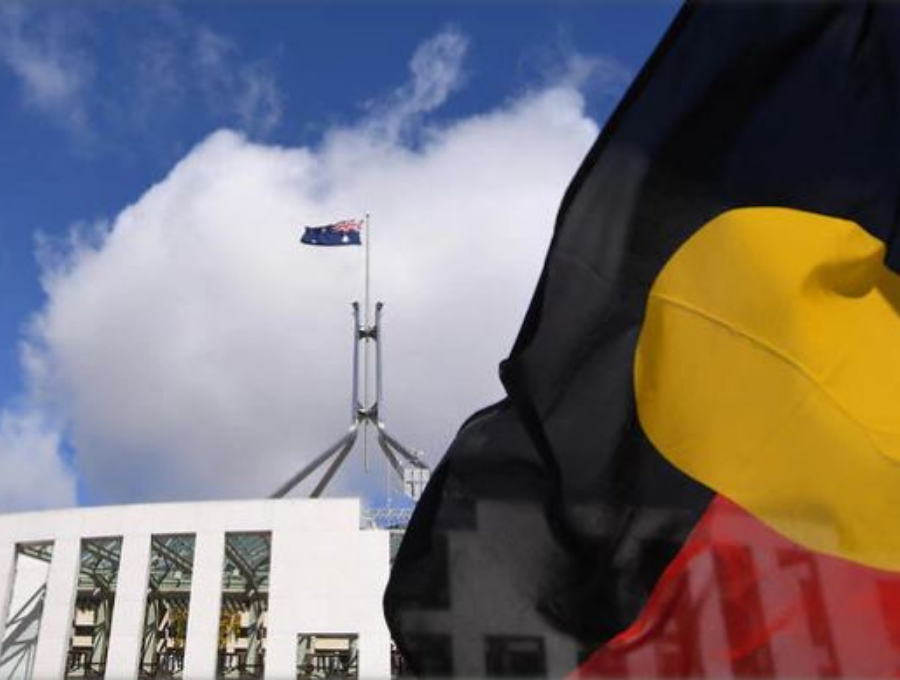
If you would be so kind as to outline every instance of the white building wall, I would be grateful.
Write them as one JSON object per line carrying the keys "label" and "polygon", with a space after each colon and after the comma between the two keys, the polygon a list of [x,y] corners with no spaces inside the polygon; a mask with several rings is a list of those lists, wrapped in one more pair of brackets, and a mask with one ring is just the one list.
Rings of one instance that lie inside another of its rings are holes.
{"label": "white building wall", "polygon": [[387,532],[359,529],[360,508],[358,499],[305,499],[120,506],[0,515],[0,627],[8,618],[15,544],[43,540],[54,542],[46,605],[37,647],[34,678],[61,678],[68,648],[77,581],[81,538],[122,536],[123,542],[107,664],[107,679],[137,677],[149,563],[151,535],[184,533],[197,535],[185,656],[185,680],[209,678],[215,674],[225,532],[272,532],[272,544],[266,662],[266,679],[295,677],[297,636],[306,633],[358,633],[361,678],[387,678],[390,674],[390,637],[382,616],[381,599],[389,571],[389,540]]}

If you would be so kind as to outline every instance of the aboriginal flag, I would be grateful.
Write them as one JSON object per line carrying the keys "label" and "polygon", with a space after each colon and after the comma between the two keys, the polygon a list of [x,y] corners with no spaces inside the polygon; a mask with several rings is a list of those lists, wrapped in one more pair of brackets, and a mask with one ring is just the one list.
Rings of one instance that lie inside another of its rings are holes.
{"label": "aboriginal flag", "polygon": [[897,675],[900,668],[900,3],[738,3],[686,4],[607,125],[565,194],[540,282],[511,355],[500,367],[508,398],[473,415],[462,427],[418,504],[393,568],[385,599],[387,621],[411,672],[422,675],[559,677],[579,667],[582,675],[641,676]]}

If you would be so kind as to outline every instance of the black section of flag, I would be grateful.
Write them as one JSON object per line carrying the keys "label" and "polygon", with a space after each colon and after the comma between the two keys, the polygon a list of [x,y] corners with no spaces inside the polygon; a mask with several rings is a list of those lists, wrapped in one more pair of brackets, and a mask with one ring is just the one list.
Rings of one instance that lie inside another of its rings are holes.
{"label": "black section of flag", "polygon": [[[413,669],[428,669],[429,661],[414,650],[440,648],[457,676],[503,675],[516,660],[532,659],[532,670],[557,676],[573,669],[583,647],[594,648],[627,626],[639,613],[661,573],[709,502],[712,493],[670,466],[647,441],[634,415],[633,358],[650,285],[677,248],[703,224],[729,209],[746,206],[782,206],[854,220],[887,245],[888,266],[900,266],[897,221],[900,214],[900,4],[854,3],[700,3],[685,7],[603,131],[565,196],[541,280],[512,353],[500,370],[509,399],[474,416],[460,431],[419,505],[399,553],[384,602],[389,626]],[[429,602],[430,593],[440,593],[444,605]]]}

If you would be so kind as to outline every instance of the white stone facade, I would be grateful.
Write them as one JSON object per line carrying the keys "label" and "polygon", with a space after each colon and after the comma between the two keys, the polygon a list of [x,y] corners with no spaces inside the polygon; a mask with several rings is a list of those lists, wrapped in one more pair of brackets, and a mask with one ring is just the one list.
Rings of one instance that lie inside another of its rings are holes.
{"label": "white stone facade", "polygon": [[105,678],[137,678],[152,535],[193,534],[196,538],[183,676],[187,680],[215,678],[226,532],[271,532],[271,560],[268,597],[265,678],[296,678],[298,634],[358,634],[360,678],[386,678],[390,676],[390,636],[382,615],[381,599],[389,572],[389,533],[360,528],[360,508],[358,499],[304,499],[131,505],[0,515],[0,640],[11,605],[17,544],[45,541],[54,543],[33,665],[33,678],[61,678],[64,674],[75,601],[81,538],[123,537]]}

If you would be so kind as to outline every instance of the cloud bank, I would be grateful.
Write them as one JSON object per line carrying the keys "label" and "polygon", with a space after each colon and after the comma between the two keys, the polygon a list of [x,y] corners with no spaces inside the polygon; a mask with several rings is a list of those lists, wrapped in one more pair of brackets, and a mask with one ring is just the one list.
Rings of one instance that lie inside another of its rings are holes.
{"label": "cloud bank", "polygon": [[[371,213],[372,280],[376,298],[386,301],[384,335],[386,368],[383,416],[400,439],[423,450],[434,464],[467,414],[502,395],[496,366],[510,348],[537,279],[562,193],[598,130],[573,79],[562,79],[480,115],[433,127],[422,116],[448,98],[463,78],[465,38],[449,30],[424,43],[411,60],[409,82],[353,126],[330,130],[316,147],[285,148],[254,143],[235,131],[217,131],[193,149],[169,174],[90,238],[73,238],[44,263],[46,303],[31,323],[22,352],[30,390],[24,411],[4,412],[0,424],[0,472],[13,464],[52,481],[42,495],[0,488],[0,507],[71,503],[76,476],[94,502],[265,496],[344,431],[349,422],[351,301],[362,296],[363,248],[318,249],[297,244],[301,227]],[[351,459],[340,477],[336,492],[373,494],[385,483],[379,472],[364,474],[359,459]],[[65,465],[59,459],[60,432],[45,428],[50,415],[63,426],[75,456]],[[415,147],[390,133],[417,125]],[[34,463],[17,452],[27,445],[35,452]]]}

